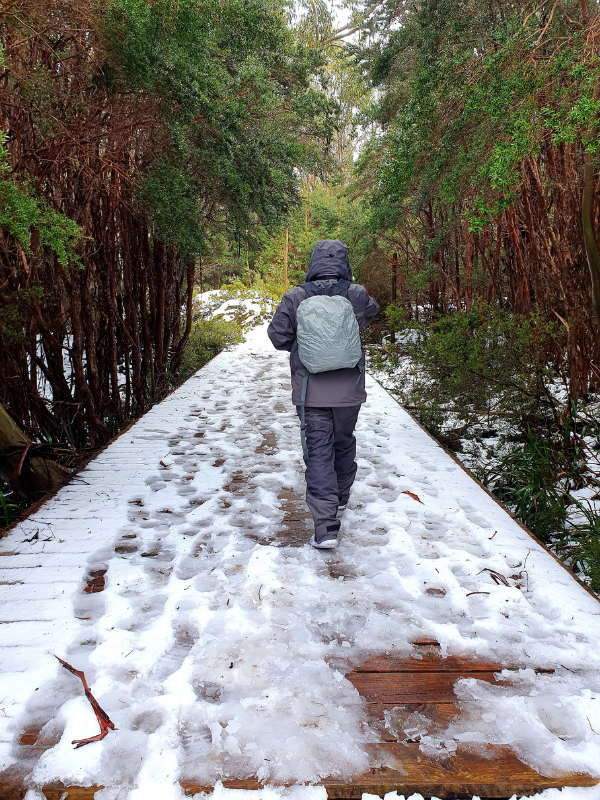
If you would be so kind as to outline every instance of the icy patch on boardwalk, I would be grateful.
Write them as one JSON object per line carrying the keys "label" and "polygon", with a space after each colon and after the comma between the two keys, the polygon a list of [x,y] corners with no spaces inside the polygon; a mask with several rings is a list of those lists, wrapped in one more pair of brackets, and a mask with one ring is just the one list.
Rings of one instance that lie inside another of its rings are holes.
{"label": "icy patch on boardwalk", "polygon": [[[43,736],[58,741],[30,766],[32,782],[103,783],[102,798],[178,797],[180,778],[212,786],[220,779],[256,776],[272,782],[314,783],[327,776],[350,777],[369,768],[364,742],[371,741],[363,703],[343,670],[369,653],[409,654],[411,640],[427,637],[440,641],[442,653],[495,659],[522,669],[507,674],[508,686],[492,686],[468,679],[458,685],[466,711],[478,699],[477,712],[441,736],[423,736],[426,752],[451,752],[456,742],[507,742],[526,763],[543,772],[585,770],[600,777],[600,605],[509,517],[372,379],[368,380],[369,400],[358,419],[358,479],[343,521],[340,548],[331,555],[278,538],[283,518],[281,490],[304,491],[297,419],[291,406],[287,356],[271,350],[263,327],[250,333],[246,343],[222,354],[119,438],[73,482],[0,544],[0,563],[2,683],[0,689],[0,767],[14,760],[14,739],[27,724],[44,724]],[[58,667],[53,652],[84,671],[96,697],[118,728],[101,742],[74,751],[70,741],[95,734],[97,723],[76,679]],[[83,594],[85,578],[93,570],[106,570],[104,592]],[[554,676],[536,675],[534,667],[554,668]]]}

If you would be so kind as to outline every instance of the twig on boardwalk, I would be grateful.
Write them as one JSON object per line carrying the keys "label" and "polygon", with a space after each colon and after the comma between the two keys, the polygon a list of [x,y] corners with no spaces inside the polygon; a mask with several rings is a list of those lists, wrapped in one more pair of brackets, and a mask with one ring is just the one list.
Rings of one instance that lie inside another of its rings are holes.
{"label": "twig on boardwalk", "polygon": [[502,583],[506,586],[510,586],[510,584],[506,577],[501,574],[495,570],[488,568],[484,568],[477,574],[481,574],[481,572],[487,571],[496,584]]}
{"label": "twig on boardwalk", "polygon": [[76,749],[90,743],[103,740],[110,730],[115,730],[115,726],[106,713],[100,706],[92,694],[85,678],[84,672],[76,669],[71,665],[57,656],[55,656],[62,666],[81,680],[84,688],[85,694],[91,705],[97,717],[101,729],[100,733],[95,736],[85,739],[72,741]]}

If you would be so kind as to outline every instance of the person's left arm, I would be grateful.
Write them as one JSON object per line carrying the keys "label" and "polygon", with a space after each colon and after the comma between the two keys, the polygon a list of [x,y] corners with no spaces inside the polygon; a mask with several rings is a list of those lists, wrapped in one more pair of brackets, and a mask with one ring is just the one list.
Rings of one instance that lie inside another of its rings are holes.
{"label": "person's left arm", "polygon": [[359,327],[361,331],[369,325],[380,309],[379,304],[374,299],[370,297],[368,293],[364,287],[359,285],[352,285],[348,291],[352,293],[351,300]]}

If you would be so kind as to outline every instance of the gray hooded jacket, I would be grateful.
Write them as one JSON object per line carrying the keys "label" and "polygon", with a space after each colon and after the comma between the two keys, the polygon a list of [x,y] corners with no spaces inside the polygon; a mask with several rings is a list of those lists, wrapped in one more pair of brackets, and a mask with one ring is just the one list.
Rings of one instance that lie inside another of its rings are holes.
{"label": "gray hooded jacket", "polygon": [[[359,367],[311,374],[309,378],[305,406],[310,407],[341,407],[358,405],[366,401],[364,366],[365,358],[363,350],[362,360],[363,372],[359,379]],[[301,390],[305,369],[299,358],[297,350],[291,351],[296,338],[298,305],[305,299],[305,290],[299,285],[285,294],[268,328],[268,335],[276,349],[290,351],[290,360],[293,404],[300,405]],[[316,243],[305,278],[306,282],[316,281],[323,286],[329,285],[339,279],[353,280],[346,245],[338,240],[327,240]],[[360,331],[364,329],[379,311],[379,306],[361,285],[351,285],[348,290],[348,298],[353,307]]]}

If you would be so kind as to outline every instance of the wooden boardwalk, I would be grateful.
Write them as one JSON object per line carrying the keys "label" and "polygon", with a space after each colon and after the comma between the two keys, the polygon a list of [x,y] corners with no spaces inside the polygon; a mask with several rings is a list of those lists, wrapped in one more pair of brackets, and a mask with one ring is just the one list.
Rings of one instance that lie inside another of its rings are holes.
{"label": "wooden boardwalk", "polygon": [[[79,646],[100,647],[85,640],[86,632],[104,620],[104,603],[139,600],[139,619],[119,635],[126,636],[122,656],[115,650],[113,671],[132,670],[129,651],[144,654],[136,637],[162,613],[155,601],[175,570],[183,580],[180,596],[184,599],[221,533],[202,538],[223,519],[252,553],[278,551],[297,569],[315,553],[305,551],[312,524],[303,500],[300,467],[294,462],[298,481],[278,487],[268,521],[249,514],[243,499],[257,494],[283,449],[297,449],[296,424],[288,406],[284,362],[275,369],[257,358],[254,400],[241,396],[240,406],[252,408],[252,426],[238,426],[240,458],[233,458],[227,404],[215,399],[213,412],[198,407],[198,395],[207,405],[212,387],[223,381],[218,358],[211,367],[150,413],[91,464],[82,474],[0,544],[0,679],[0,746],[5,747],[0,758],[0,800],[22,800],[30,786],[39,789],[48,800],[86,800],[112,779],[109,771],[101,780],[43,780],[35,777],[38,765],[64,741],[65,727],[52,723],[65,700],[81,697],[81,684],[60,685],[60,702],[39,695],[52,693],[58,669],[52,653],[76,660]],[[547,788],[597,785],[598,776],[556,768],[549,777],[527,765],[507,746],[463,742],[447,753],[429,753],[421,739],[439,735],[466,716],[494,710],[457,692],[457,682],[471,678],[502,689],[510,683],[504,669],[534,668],[548,683],[559,679],[556,654],[547,663],[531,657],[515,633],[514,660],[454,652],[433,636],[415,635],[395,658],[388,647],[357,659],[347,640],[351,634],[341,631],[327,659],[331,668],[345,674],[348,699],[357,690],[362,750],[367,754],[368,770],[342,778],[325,778],[312,782],[325,787],[328,798],[361,798],[365,792],[381,796],[392,791],[441,798],[504,798],[534,794]],[[379,470],[378,451],[399,427],[405,427],[427,471],[418,490],[425,504],[407,499],[410,520],[425,522],[415,535],[426,560],[427,576],[437,574],[435,547],[446,535],[425,503],[441,506],[448,483],[462,482],[458,498],[483,491],[398,409],[392,428],[378,431],[368,450]],[[600,615],[596,600],[488,498],[485,513],[498,515],[483,541],[496,543],[516,529],[520,547],[528,554],[528,578],[537,574],[541,603],[559,586],[574,613],[583,608],[591,621]],[[419,578],[419,595],[399,609],[383,608],[384,618],[408,614],[413,607],[425,609],[433,621],[441,614],[440,631],[466,616],[463,609],[454,617],[442,583]],[[325,588],[366,587],[359,582],[361,563],[341,548],[313,563]],[[479,561],[458,587],[479,602],[499,591],[503,606],[527,592],[540,603],[516,573],[507,587],[489,581],[481,592],[473,582],[482,581]],[[177,616],[173,607],[178,639],[156,664],[168,663],[168,671],[155,673],[171,680],[197,641]],[[571,639],[583,655],[564,662],[568,672],[582,674],[597,655],[579,627]],[[244,570],[236,564],[229,569],[227,591],[211,601],[227,612],[230,597],[245,598],[246,584],[231,584]],[[263,784],[250,773],[237,777],[229,762],[222,770],[224,787],[256,790]],[[184,765],[177,780],[187,796],[210,791],[214,784],[201,781]],[[154,511],[142,490],[150,475],[155,493],[172,481],[181,500],[156,501]],[[210,487],[195,480],[190,453],[210,466]],[[486,564],[487,554],[466,529],[470,538],[458,544]],[[260,582],[253,584],[248,606],[255,613],[267,591]],[[198,511],[216,497],[212,526],[199,522]],[[394,500],[396,495],[382,470],[376,493]],[[184,414],[191,427],[185,435],[169,432],[168,420],[176,427]],[[436,486],[430,475],[435,459],[448,460]],[[486,524],[481,515],[464,502],[473,527]],[[112,692],[117,714],[130,679],[125,675],[122,694]],[[203,694],[212,709],[222,691],[215,683],[213,695]],[[166,453],[182,462],[180,472],[164,461]],[[230,386],[239,380],[231,354]],[[265,623],[282,608],[276,605],[267,607]],[[367,521],[364,542],[377,542]],[[320,635],[335,642],[336,632],[324,627]],[[273,407],[278,418],[287,413],[284,429],[273,421]],[[135,581],[129,581],[122,569],[137,568]],[[111,734],[91,748],[111,747]],[[364,422],[375,429],[379,410]],[[293,785],[295,781],[267,780],[273,785]],[[104,621],[108,643],[114,627]],[[420,629],[436,629],[427,617]],[[502,547],[508,551],[511,538],[504,538]],[[107,526],[108,513],[118,520]],[[271,372],[271,386],[262,387]],[[275,584],[286,586],[280,575]]]}
{"label": "wooden boardwalk", "polygon": [[[367,702],[367,718],[371,728],[379,733],[379,740],[367,745],[373,766],[368,772],[349,781],[326,779],[322,782],[329,798],[360,800],[364,792],[381,796],[394,791],[407,797],[415,793],[428,797],[449,798],[505,798],[532,795],[550,788],[595,786],[599,781],[584,774],[564,774],[553,778],[545,777],[521,762],[508,747],[459,748],[457,753],[443,760],[427,758],[419,749],[419,739],[428,723],[438,728],[446,725],[460,714],[454,693],[454,685],[459,679],[471,677],[495,684],[502,682],[498,674],[503,665],[457,658],[440,658],[438,644],[430,641],[414,643],[414,658],[397,659],[387,656],[371,658],[346,675]],[[47,800],[91,800],[101,786],[83,787],[55,784],[42,787]],[[25,761],[37,756],[57,742],[39,739],[39,726],[22,732],[19,742]],[[263,785],[256,779],[224,780],[226,788],[257,790]],[[5,785],[0,791],[0,799],[23,800],[26,787]],[[186,795],[212,791],[212,786],[182,780],[181,785]],[[397,721],[397,734],[393,734],[382,724],[385,710],[393,711]]]}

